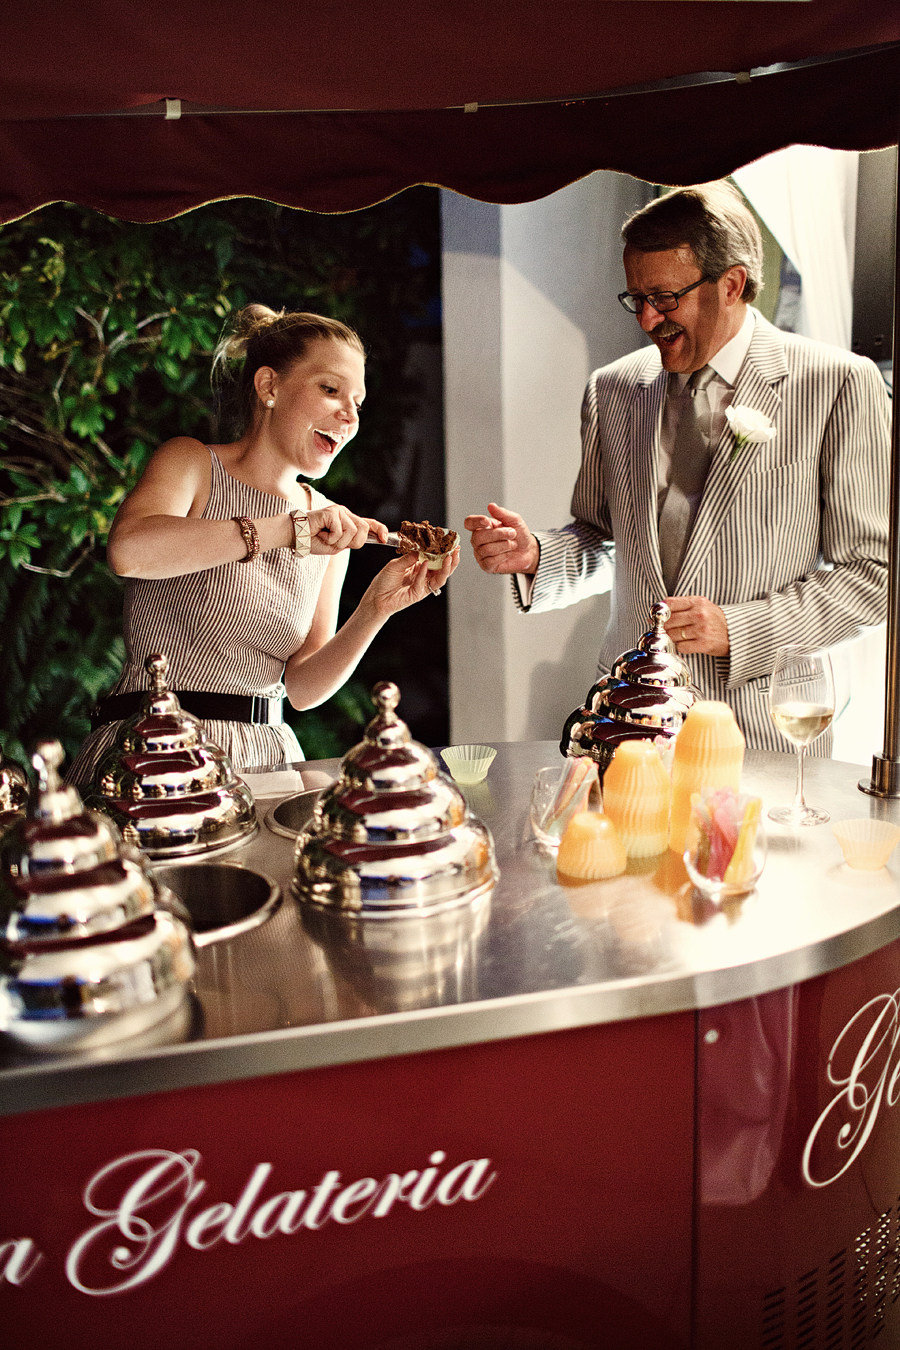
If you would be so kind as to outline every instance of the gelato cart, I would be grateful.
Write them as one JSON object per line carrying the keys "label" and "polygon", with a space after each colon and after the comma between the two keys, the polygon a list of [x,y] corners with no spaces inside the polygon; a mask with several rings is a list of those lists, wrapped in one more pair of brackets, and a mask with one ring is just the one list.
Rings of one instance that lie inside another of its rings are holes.
{"label": "gelato cart", "polygon": [[[528,821],[535,772],[561,761],[556,743],[501,744],[485,781],[460,788],[469,814],[493,843],[495,874],[461,903],[375,917],[306,902],[296,883],[295,844],[319,792],[341,772],[338,760],[311,763],[254,784],[256,828],[216,855],[153,865],[196,918],[195,970],[182,1006],[137,1034],[82,1049],[5,1047],[0,1068],[3,1209],[0,1214],[0,1320],[8,1346],[180,1348],[313,1347],[319,1350],[760,1350],[900,1344],[900,872],[896,861],[873,873],[848,868],[830,828],[769,827],[767,867],[751,894],[714,905],[695,891],[675,853],[636,861],[613,880],[567,885]],[[811,760],[806,789],[832,816],[900,820],[900,804],[861,796],[852,765]],[[746,756],[743,783],[769,804],[791,797],[794,759],[755,751]]]}

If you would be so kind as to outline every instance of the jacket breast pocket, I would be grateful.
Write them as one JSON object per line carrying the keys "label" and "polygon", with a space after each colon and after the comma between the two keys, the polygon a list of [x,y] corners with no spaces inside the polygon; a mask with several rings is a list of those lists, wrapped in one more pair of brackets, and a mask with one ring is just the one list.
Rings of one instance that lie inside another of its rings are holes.
{"label": "jacket breast pocket", "polygon": [[791,463],[755,468],[743,479],[731,525],[737,536],[728,540],[730,548],[745,550],[751,540],[761,591],[779,589],[815,564],[820,549],[821,507],[818,461],[814,456]]}
{"label": "jacket breast pocket", "polygon": [[745,484],[751,488],[771,488],[781,484],[785,485],[802,482],[814,482],[818,487],[818,459],[815,455],[774,464],[769,461],[763,461],[761,457],[746,475]]}

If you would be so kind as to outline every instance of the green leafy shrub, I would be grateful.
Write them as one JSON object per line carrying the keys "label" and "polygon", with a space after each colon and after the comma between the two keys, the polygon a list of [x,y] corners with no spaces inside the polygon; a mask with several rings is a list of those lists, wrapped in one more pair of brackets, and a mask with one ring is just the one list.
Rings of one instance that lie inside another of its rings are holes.
{"label": "green leafy shrub", "polygon": [[[229,312],[250,301],[327,313],[358,328],[370,355],[367,408],[361,432],[330,472],[325,489],[355,509],[373,515],[393,492],[392,453],[398,430],[415,402],[416,388],[403,375],[407,351],[437,292],[438,225],[435,191],[418,188],[368,211],[327,218],[245,199],[211,205],[158,225],[131,224],[66,204],[52,206],[0,229],[0,621],[3,631],[0,690],[0,737],[7,752],[19,758],[39,735],[58,736],[71,756],[87,732],[89,706],[113,683],[122,661],[121,586],[105,566],[105,540],[113,515],[157,445],[175,433],[215,439],[209,380],[210,355]],[[343,753],[369,715],[366,668],[324,708],[293,717],[310,758]],[[344,610],[354,604],[367,578],[350,576]]]}

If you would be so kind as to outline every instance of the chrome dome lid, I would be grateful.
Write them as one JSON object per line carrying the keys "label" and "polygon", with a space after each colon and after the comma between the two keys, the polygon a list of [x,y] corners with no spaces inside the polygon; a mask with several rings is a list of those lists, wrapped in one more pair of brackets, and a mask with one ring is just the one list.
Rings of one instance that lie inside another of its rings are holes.
{"label": "chrome dome lid", "polygon": [[483,823],[471,816],[460,788],[442,773],[433,752],[411,739],[407,725],[395,713],[401,695],[395,683],[381,682],[372,690],[378,713],[367,727],[363,740],[343,758],[339,779],[320,795],[311,820],[298,837],[295,852],[293,891],[298,900],[365,915],[416,913],[465,902],[493,887],[497,876],[492,837]]}
{"label": "chrome dome lid", "polygon": [[566,721],[560,745],[561,754],[568,756],[590,756],[599,764],[601,775],[609,765],[619,744],[628,739],[643,738],[654,740],[664,754],[671,750],[686,715],[698,696],[688,664],[677,653],[663,627],[670,617],[669,607],[663,602],[656,602],[649,609],[650,626],[635,647],[616,659],[609,674],[601,677],[592,687],[584,706],[575,710]]}
{"label": "chrome dome lid", "polygon": [[12,1039],[37,1049],[78,1046],[142,1032],[181,1005],[194,972],[193,937],[177,912],[176,898],[152,876],[143,857],[125,844],[111,820],[84,808],[77,790],[59,778],[64,751],[57,741],[40,743],[32,758],[38,777],[25,816],[14,822],[0,840],[0,1029]]}
{"label": "chrome dome lid", "polygon": [[111,817],[127,840],[155,859],[211,853],[236,846],[253,835],[258,827],[251,790],[238,778],[226,753],[208,738],[199,720],[184,710],[167,684],[168,660],[164,654],[154,654],[145,663],[151,686],[137,714],[123,722],[113,743],[96,768],[87,804]]}
{"label": "chrome dome lid", "polygon": [[689,666],[677,652],[665,631],[664,625],[672,615],[669,607],[663,602],[657,602],[649,607],[650,628],[643,635],[635,647],[620,656],[614,661],[610,672],[612,676],[631,684],[654,685],[669,689],[691,689],[693,681]]}
{"label": "chrome dome lid", "polygon": [[121,837],[112,822],[97,813],[84,810],[77,789],[62,782],[58,771],[64,757],[60,743],[51,740],[37,746],[33,759],[38,781],[26,815],[15,821],[0,841],[0,936],[10,943],[84,938],[108,932],[154,911],[157,897],[155,884],[146,873],[141,859],[123,848]]}

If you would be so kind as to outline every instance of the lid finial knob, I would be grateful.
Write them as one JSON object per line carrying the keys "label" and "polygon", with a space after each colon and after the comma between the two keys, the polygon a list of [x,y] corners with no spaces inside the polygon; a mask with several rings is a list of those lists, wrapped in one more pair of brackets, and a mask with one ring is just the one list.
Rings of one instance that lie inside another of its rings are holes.
{"label": "lid finial knob", "polygon": [[149,656],[145,663],[145,669],[151,678],[151,691],[153,695],[160,695],[168,692],[168,684],[167,679],[169,662],[166,655],[158,653]]}
{"label": "lid finial knob", "polygon": [[40,791],[45,793],[58,791],[61,785],[59,771],[64,759],[64,752],[61,743],[57,740],[43,740],[36,745],[32,757],[32,762],[38,776]]}
{"label": "lid finial knob", "polygon": [[389,720],[394,720],[394,711],[400,702],[400,692],[398,686],[390,681],[381,681],[374,686],[372,693],[373,700],[382,716]]}

